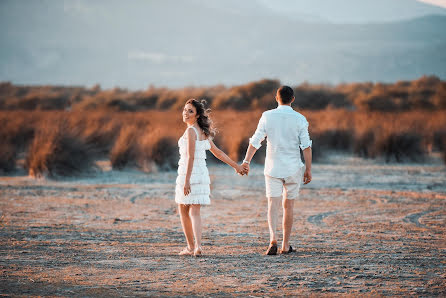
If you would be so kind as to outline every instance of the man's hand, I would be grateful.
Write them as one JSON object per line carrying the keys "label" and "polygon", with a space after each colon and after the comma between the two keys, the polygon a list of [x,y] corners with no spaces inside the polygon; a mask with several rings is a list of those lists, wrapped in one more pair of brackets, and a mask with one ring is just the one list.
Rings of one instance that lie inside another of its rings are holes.
{"label": "man's hand", "polygon": [[244,174],[248,175],[250,168],[248,163],[242,163],[243,170]]}
{"label": "man's hand", "polygon": [[305,185],[306,184],[307,184],[311,182],[312,178],[311,169],[306,169],[304,173],[303,181]]}
{"label": "man's hand", "polygon": [[243,167],[241,166],[243,165],[236,165],[235,170],[239,175],[243,175],[242,176],[246,174]]}

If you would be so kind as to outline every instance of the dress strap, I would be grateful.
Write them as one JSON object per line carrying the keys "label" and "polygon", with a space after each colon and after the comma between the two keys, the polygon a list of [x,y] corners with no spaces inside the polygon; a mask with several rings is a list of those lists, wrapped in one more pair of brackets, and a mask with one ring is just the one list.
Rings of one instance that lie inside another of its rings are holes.
{"label": "dress strap", "polygon": [[199,139],[199,135],[197,130],[194,126],[190,126],[189,128],[193,128],[196,134],[197,138],[198,141]]}

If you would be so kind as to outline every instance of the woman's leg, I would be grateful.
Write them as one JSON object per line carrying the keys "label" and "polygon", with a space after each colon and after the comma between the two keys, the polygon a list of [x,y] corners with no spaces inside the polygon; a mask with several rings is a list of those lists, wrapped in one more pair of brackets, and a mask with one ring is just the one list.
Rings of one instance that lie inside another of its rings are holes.
{"label": "woman's leg", "polygon": [[179,204],[179,210],[181,222],[184,234],[186,238],[187,244],[188,249],[192,251],[193,251],[194,247],[193,234],[192,223],[191,219],[189,215],[190,205]]}
{"label": "woman's leg", "polygon": [[201,205],[197,204],[192,204],[190,208],[190,215],[192,223],[193,232],[195,239],[195,249],[199,248],[201,246],[202,228],[200,210]]}

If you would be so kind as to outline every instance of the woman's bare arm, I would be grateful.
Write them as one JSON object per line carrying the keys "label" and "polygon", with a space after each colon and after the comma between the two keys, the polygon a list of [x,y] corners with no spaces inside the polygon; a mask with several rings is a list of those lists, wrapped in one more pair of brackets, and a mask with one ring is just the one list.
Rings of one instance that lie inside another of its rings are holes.
{"label": "woman's bare arm", "polygon": [[211,146],[210,150],[213,155],[220,160],[224,162],[235,169],[238,173],[241,173],[242,169],[243,168],[234,161],[224,152],[215,145],[212,140],[209,140]]}
{"label": "woman's bare arm", "polygon": [[184,189],[184,194],[187,195],[190,193],[190,180],[192,172],[194,160],[195,152],[196,139],[197,137],[193,129],[188,129],[186,130],[187,142],[187,158],[186,173]]}

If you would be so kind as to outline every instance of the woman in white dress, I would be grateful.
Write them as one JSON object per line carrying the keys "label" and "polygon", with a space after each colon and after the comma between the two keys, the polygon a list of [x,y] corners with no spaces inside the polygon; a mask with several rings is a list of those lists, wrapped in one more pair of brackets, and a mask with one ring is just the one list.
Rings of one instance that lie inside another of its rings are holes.
{"label": "woman in white dress", "polygon": [[202,229],[200,211],[201,205],[210,205],[210,182],[208,170],[206,164],[206,150],[210,150],[214,156],[231,166],[240,174],[244,173],[243,167],[235,162],[230,158],[214,144],[211,138],[214,134],[214,130],[211,127],[211,121],[208,115],[209,110],[206,110],[204,106],[205,101],[198,101],[193,98],[187,101],[183,110],[183,122],[187,123],[187,128],[185,132],[178,141],[180,156],[178,171],[178,175],[176,182],[175,200],[179,205],[179,210],[181,222],[187,245],[179,254],[182,255],[193,255],[198,256],[202,254],[201,241]]}

